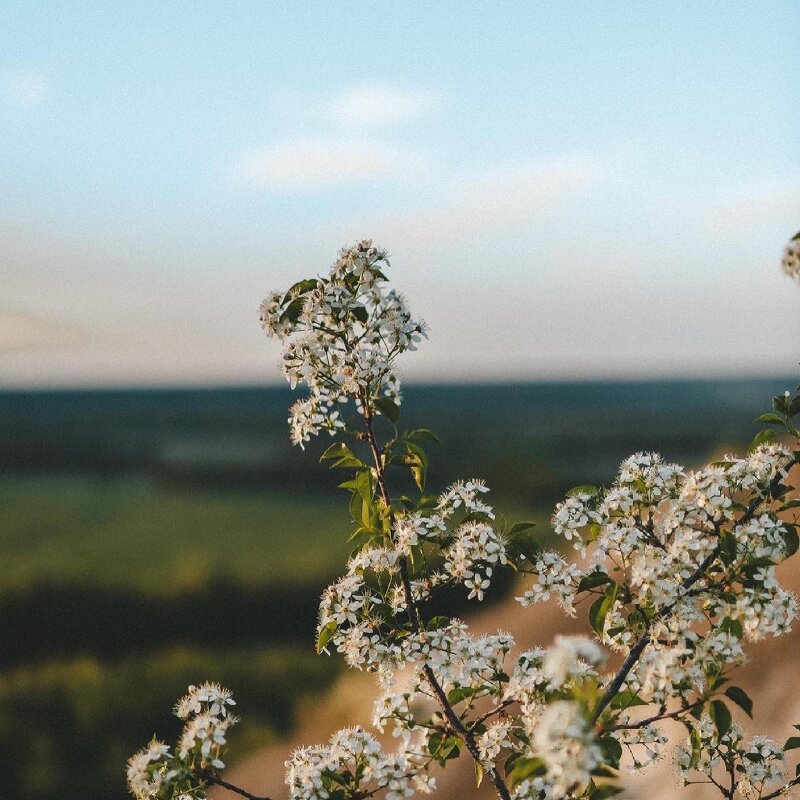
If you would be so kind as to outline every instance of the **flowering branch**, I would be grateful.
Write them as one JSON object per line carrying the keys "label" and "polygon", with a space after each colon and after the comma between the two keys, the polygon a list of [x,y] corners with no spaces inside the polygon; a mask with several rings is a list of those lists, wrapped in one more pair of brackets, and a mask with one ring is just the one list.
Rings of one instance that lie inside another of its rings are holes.
{"label": "flowering branch", "polygon": [[[581,552],[583,566],[568,561],[561,552],[545,552],[526,523],[506,524],[483,499],[488,487],[479,479],[454,482],[438,496],[426,495],[427,441],[439,441],[427,428],[399,431],[401,392],[394,360],[425,338],[425,324],[412,318],[402,297],[386,285],[387,254],[367,241],[342,251],[327,277],[310,278],[269,296],[259,309],[263,327],[284,342],[283,368],[292,386],[306,384],[310,394],[290,407],[290,439],[301,447],[320,434],[352,436],[353,447],[337,440],[320,459],[352,475],[339,486],[349,492],[354,550],[343,575],[321,596],[317,651],[339,651],[351,667],[376,673],[382,691],[375,704],[373,724],[380,733],[391,727],[399,745],[387,753],[375,736],[359,727],[335,732],[327,744],[296,749],[287,762],[286,782],[291,800],[397,800],[436,790],[433,765],[444,766],[466,749],[474,763],[478,786],[485,776],[501,800],[603,800],[616,793],[622,753],[626,750],[637,770],[658,759],[667,741],[659,723],[679,719],[690,734],[677,750],[676,767],[685,784],[712,784],[727,800],[774,800],[800,782],[799,777],[780,787],[787,753],[800,747],[800,737],[790,737],[782,747],[762,736],[748,740],[733,722],[728,701],[752,714],[752,701],[741,688],[727,684],[730,671],[745,658],[745,642],[786,633],[797,614],[797,599],[778,584],[775,567],[798,550],[797,526],[784,518],[800,501],[789,498],[789,471],[800,462],[800,453],[777,442],[772,429],[758,434],[745,457],[733,456],[691,472],[655,453],[637,453],[624,461],[611,487],[578,486],[557,506],[552,521],[554,532]],[[230,714],[231,694],[213,683],[191,688],[174,711],[186,724],[175,750],[156,740],[129,760],[128,782],[137,800],[203,800],[207,786],[221,786],[249,800],[263,800],[221,779],[227,730],[238,720]],[[460,586],[479,602],[500,568],[513,568],[528,581],[517,601],[527,608],[554,597],[571,616],[583,598],[592,600],[587,617],[595,638],[557,636],[552,646],[515,653],[510,634],[471,635],[466,624],[450,616],[425,618],[423,607],[443,586]],[[759,420],[800,443],[800,385],[794,395],[786,391]],[[406,470],[419,493],[395,498],[389,489],[389,468]],[[611,675],[602,672],[605,656],[600,643],[626,655],[621,667]],[[375,427],[379,416],[391,423],[394,437],[379,443]],[[794,276],[799,245],[795,241],[784,256],[784,269]],[[394,675],[405,667],[407,678],[401,683]]]}
{"label": "flowering branch", "polygon": [[[471,756],[478,765],[483,764],[479,748],[471,728],[467,729],[449,702],[447,696],[429,664],[424,664],[422,669],[426,680],[443,713],[451,731],[463,740]],[[390,510],[391,503],[386,481],[380,449],[378,447],[372,422],[372,411],[362,394],[363,414],[365,422],[367,440],[373,458],[378,487],[385,507]],[[400,561],[400,576],[412,632],[418,636],[420,632],[420,618],[419,610],[413,598],[413,593],[408,572],[408,563],[405,555]],[[495,787],[501,800],[510,800],[510,793],[497,767],[493,766],[488,773],[489,779]]]}
{"label": "flowering branch", "polygon": [[[631,670],[637,662],[651,639],[651,630],[654,624],[668,616],[678,604],[679,600],[675,600],[672,604],[667,606],[660,612],[654,615],[633,647],[594,710],[591,721],[595,723],[617,694]],[[705,575],[710,566],[720,555],[721,544],[717,544],[690,576],[684,580],[681,587],[684,594]],[[784,477],[793,466],[800,463],[795,455],[787,464],[784,470],[777,472],[768,486],[764,496],[769,497],[779,488]],[[764,498],[756,497],[750,503],[737,524],[743,525],[749,522],[758,509]]]}

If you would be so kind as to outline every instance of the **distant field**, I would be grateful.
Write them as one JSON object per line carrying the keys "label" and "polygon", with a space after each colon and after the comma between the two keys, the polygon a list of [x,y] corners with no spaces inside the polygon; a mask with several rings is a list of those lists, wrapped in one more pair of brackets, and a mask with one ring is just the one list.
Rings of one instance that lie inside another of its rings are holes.
{"label": "distant field", "polygon": [[345,496],[320,498],[277,493],[218,493],[154,487],[147,479],[125,478],[104,479],[39,477],[0,479],[0,505],[3,517],[0,535],[3,569],[0,573],[0,591],[44,581],[129,587],[169,595],[200,586],[211,577],[226,576],[247,584],[279,583],[286,584],[324,581],[338,570],[349,549],[345,537],[350,528]]}

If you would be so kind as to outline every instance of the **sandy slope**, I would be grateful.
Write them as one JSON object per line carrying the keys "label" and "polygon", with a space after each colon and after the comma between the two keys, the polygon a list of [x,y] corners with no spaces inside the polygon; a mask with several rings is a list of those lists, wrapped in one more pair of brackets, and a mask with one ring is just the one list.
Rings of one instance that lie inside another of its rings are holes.
{"label": "sandy slope", "polygon": [[[302,710],[296,730],[286,743],[253,756],[237,764],[228,771],[226,778],[256,794],[268,795],[275,800],[286,796],[283,781],[283,764],[290,750],[297,745],[324,742],[332,731],[344,726],[360,724],[368,728],[372,714],[372,700],[376,691],[373,677],[362,673],[350,673],[343,676],[326,697],[310,703]],[[735,708],[734,714],[749,732],[771,735],[781,743],[792,733],[791,726],[800,722],[800,626],[788,637],[760,642],[749,647],[750,662],[738,671],[735,682],[747,690],[755,702],[755,717],[752,722]],[[470,619],[472,631],[510,630],[521,647],[549,643],[557,633],[588,633],[584,612],[579,612],[577,621],[568,619],[554,603],[525,610],[510,600]],[[622,797],[667,800],[679,797],[692,799],[720,797],[698,787],[691,791],[678,788],[669,761],[665,759],[642,776],[626,775],[628,789]],[[440,791],[434,796],[442,800],[493,797],[487,786],[476,791],[471,762],[464,758],[438,773]],[[800,556],[795,560],[784,565],[780,573],[783,584],[800,594]],[[231,800],[235,796],[223,791],[213,794],[214,800]],[[679,737],[683,729],[677,724],[671,730]]]}

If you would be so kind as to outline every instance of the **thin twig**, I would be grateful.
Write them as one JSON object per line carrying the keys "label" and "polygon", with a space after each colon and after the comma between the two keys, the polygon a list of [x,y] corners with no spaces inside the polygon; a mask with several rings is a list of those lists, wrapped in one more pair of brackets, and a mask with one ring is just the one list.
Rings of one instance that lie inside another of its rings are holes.
{"label": "thin twig", "polygon": [[615,725],[604,729],[604,732],[611,732],[621,730],[633,730],[641,728],[653,723],[668,719],[674,719],[702,704],[702,700],[672,712],[652,716],[634,723],[627,723]]}
{"label": "thin twig", "polygon": [[204,776],[204,779],[210,784],[217,785],[230,791],[240,795],[248,800],[271,800],[271,798],[254,795],[241,788],[234,785],[216,776]]}

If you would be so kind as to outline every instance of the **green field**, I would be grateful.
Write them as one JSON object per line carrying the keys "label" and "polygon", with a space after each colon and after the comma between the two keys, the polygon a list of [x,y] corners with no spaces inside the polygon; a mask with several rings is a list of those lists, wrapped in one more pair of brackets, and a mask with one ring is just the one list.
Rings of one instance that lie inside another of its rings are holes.
{"label": "green field", "polygon": [[306,583],[325,580],[336,572],[349,551],[345,539],[350,526],[345,500],[328,495],[320,499],[288,493],[214,493],[156,487],[147,479],[34,478],[0,479],[0,506],[4,511],[0,542],[4,568],[0,574],[0,591],[50,580],[67,583],[90,583],[170,594],[197,587],[215,576],[232,576],[246,583]]}

